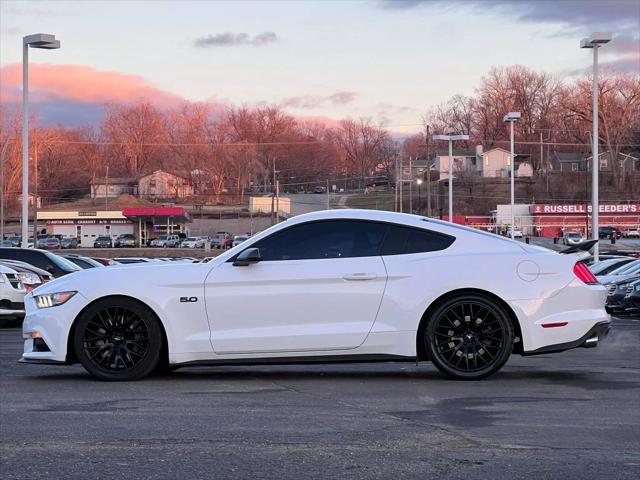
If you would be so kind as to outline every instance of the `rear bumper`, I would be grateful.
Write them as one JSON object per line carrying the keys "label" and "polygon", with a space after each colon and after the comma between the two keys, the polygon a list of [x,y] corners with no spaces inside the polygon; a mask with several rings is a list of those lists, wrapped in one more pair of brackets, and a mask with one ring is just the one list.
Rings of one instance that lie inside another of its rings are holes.
{"label": "rear bumper", "polygon": [[522,356],[527,356],[560,352],[579,347],[588,348],[592,348],[596,346],[600,340],[604,338],[608,335],[610,328],[610,321],[602,321],[593,326],[584,336],[574,341],[541,347],[532,351],[523,352]]}

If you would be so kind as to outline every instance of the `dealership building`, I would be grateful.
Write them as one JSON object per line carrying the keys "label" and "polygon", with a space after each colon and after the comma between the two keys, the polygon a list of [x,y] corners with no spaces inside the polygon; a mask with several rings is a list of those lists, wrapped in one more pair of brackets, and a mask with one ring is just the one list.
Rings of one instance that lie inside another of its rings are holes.
{"label": "dealership building", "polygon": [[[562,237],[563,233],[571,231],[579,232],[583,235],[591,229],[592,215],[592,206],[588,204],[515,204],[514,213],[516,227],[522,231],[525,236]],[[599,204],[599,225],[603,227],[608,226],[623,229],[640,229],[640,203],[627,203],[623,204]],[[511,213],[511,204],[497,205],[497,209],[487,216],[454,216],[454,222],[483,230],[506,229],[510,223]]]}
{"label": "dealership building", "polygon": [[187,223],[192,220],[183,207],[147,207],[143,208],[125,208],[121,210],[103,211],[38,211],[37,216],[39,223],[45,222],[47,234],[78,238],[79,247],[92,247],[95,240],[98,236],[107,235],[114,239],[123,234],[133,234],[138,242],[141,238],[143,244],[149,239],[168,233],[182,233],[187,231]]}

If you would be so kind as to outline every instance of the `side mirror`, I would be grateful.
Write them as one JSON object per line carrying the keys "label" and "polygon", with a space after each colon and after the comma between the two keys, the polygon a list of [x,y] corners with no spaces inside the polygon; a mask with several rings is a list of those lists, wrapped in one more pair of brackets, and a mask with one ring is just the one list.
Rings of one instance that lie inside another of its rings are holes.
{"label": "side mirror", "polygon": [[55,269],[52,265],[48,265],[46,268],[46,272],[47,271],[52,274],[55,273]]}
{"label": "side mirror", "polygon": [[262,260],[260,252],[258,248],[248,248],[240,253],[236,258],[237,259],[233,262],[233,266],[248,266],[255,263],[259,262]]}

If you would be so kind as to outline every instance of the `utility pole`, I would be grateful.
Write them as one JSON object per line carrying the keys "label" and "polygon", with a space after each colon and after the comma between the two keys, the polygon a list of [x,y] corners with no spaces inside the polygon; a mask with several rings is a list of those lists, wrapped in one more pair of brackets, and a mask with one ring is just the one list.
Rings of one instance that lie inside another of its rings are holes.
{"label": "utility pole", "polygon": [[105,181],[105,211],[109,210],[108,209],[108,205],[109,187],[109,167],[107,164],[106,168]]}
{"label": "utility pole", "polygon": [[404,178],[403,171],[403,159],[404,158],[400,157],[399,162],[400,167],[399,172],[400,181],[399,186],[399,209],[400,213],[403,213],[403,182]]}
{"label": "utility pole", "polygon": [[4,209],[5,205],[4,184],[4,162],[5,154],[9,144],[9,139],[5,144],[4,144],[0,153],[0,240],[4,240]]}
{"label": "utility pole", "polygon": [[409,189],[409,213],[412,214],[413,212],[413,199],[412,195],[413,175],[413,170],[412,157],[409,157]]}
{"label": "utility pole", "polygon": [[279,223],[279,180],[276,180],[276,202],[275,217],[276,223]]}
{"label": "utility pole", "polygon": [[431,217],[432,212],[431,205],[431,171],[430,148],[430,125],[426,125],[426,145],[427,167],[427,193],[426,191],[427,199],[427,217]]}
{"label": "utility pole", "polygon": [[394,200],[394,211],[398,213],[398,187],[399,189],[398,180],[399,176],[398,175],[398,158],[396,155],[395,162],[395,179]]}
{"label": "utility pole", "polygon": [[329,185],[329,181],[327,178],[326,183],[326,209],[329,210],[330,208],[330,196]]}
{"label": "utility pole", "polygon": [[37,204],[38,200],[38,183],[39,179],[38,170],[38,145],[37,130],[34,130],[34,181],[33,204],[33,222],[34,246],[37,238],[37,212],[38,208]]}

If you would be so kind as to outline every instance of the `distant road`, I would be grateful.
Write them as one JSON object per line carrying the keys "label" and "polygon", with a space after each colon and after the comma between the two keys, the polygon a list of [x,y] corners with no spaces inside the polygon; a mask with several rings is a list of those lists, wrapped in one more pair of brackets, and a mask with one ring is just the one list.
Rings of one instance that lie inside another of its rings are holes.
{"label": "distant road", "polygon": [[[291,213],[293,216],[316,211],[325,210],[327,207],[327,196],[324,194],[287,194],[286,197],[290,198],[291,204]],[[346,195],[335,195],[331,194],[331,208],[344,208]]]}

